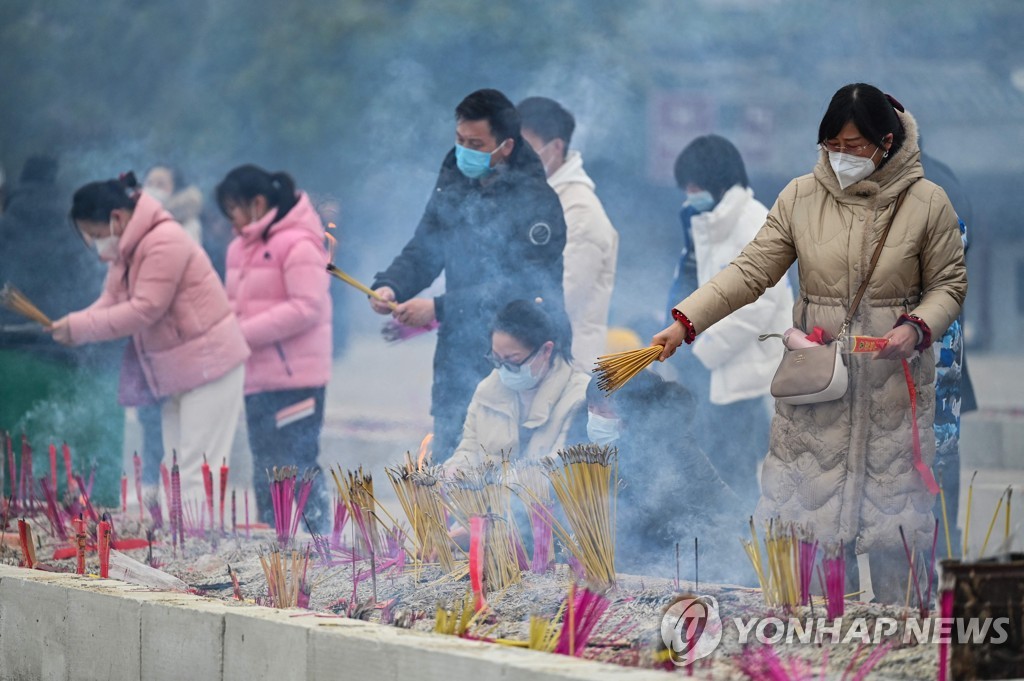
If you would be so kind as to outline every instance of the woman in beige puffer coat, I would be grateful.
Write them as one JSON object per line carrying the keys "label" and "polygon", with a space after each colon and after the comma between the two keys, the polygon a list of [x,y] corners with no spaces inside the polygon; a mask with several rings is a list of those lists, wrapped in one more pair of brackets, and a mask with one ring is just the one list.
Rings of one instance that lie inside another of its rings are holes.
{"label": "woman in beige puffer coat", "polygon": [[918,431],[921,435],[924,463],[930,466],[934,455],[933,427],[935,362],[931,344],[958,315],[967,290],[963,251],[955,214],[942,188],[923,178],[916,121],[899,104],[870,85],[854,84],[837,91],[818,131],[823,150],[813,173],[793,180],[780,195],[758,235],[728,267],[674,308],[675,323],[654,337],[668,358],[682,342],[755,299],[781,279],[795,259],[799,267],[800,289],[793,313],[794,326],[807,330],[817,326],[837,336],[876,246],[902,192],[906,193],[849,332],[854,335],[885,336],[889,345],[875,356],[848,355],[849,389],[839,400],[800,406],[777,403],[772,425],[770,450],[762,468],[762,495],[755,514],[760,523],[772,517],[806,526],[821,542],[843,542],[860,556],[869,553],[875,595],[884,601],[900,598],[907,571],[899,528],[917,548],[930,546],[934,525],[931,494],[913,464],[913,430],[907,383],[899,360],[908,358],[916,390]]}

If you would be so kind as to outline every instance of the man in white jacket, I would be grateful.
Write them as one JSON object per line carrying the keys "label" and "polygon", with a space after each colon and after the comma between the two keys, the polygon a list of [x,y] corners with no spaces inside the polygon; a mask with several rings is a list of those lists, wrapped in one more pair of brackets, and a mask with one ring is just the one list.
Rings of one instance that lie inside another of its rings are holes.
{"label": "man in white jacket", "polygon": [[583,370],[592,368],[597,357],[605,352],[609,310],[616,269],[618,236],[594,190],[595,184],[585,171],[580,153],[568,148],[576,125],[573,116],[556,101],[542,97],[529,97],[516,106],[522,122],[522,136],[540,157],[551,186],[557,193],[562,206],[567,227],[567,239],[563,254],[563,283],[566,309],[573,331],[572,353],[576,367]]}

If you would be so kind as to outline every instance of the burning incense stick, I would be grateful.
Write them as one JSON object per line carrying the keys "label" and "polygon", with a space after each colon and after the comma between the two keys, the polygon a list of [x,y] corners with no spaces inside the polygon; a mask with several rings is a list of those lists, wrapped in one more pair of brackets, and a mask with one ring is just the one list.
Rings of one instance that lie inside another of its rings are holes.
{"label": "burning incense stick", "polygon": [[611,587],[615,582],[615,531],[618,482],[618,454],[616,449],[592,444],[583,444],[559,451],[556,459],[550,457],[544,460],[548,477],[573,531],[572,537],[556,522],[552,527],[584,567],[589,581],[601,588]]}
{"label": "burning incense stick", "polygon": [[306,577],[309,559],[309,549],[303,555],[293,549],[289,558],[283,556],[279,547],[271,547],[266,554],[262,550],[258,550],[258,557],[267,582],[267,597],[273,607],[282,609],[298,607],[300,594],[304,591],[307,597],[310,589],[306,581]]}
{"label": "burning incense stick", "polygon": [[355,471],[342,472],[339,466],[337,473],[333,467],[331,470],[339,495],[345,504],[349,516],[360,532],[359,541],[361,553],[366,556],[380,553],[382,545],[381,535],[379,531],[372,477],[370,473],[364,473],[362,467]]}
{"label": "burning incense stick", "polygon": [[607,394],[611,394],[620,388],[633,377],[643,370],[656,360],[664,350],[663,346],[655,345],[646,348],[600,356],[597,360],[596,367],[592,372],[598,374],[598,387]]}
{"label": "burning incense stick", "polygon": [[918,577],[918,573],[915,567],[916,550],[912,551],[906,539],[902,524],[899,527],[900,534],[903,544],[913,580],[913,583],[919,603],[919,607],[923,610],[925,608]]}
{"label": "burning incense stick", "polygon": [[43,326],[48,327],[52,326],[52,322],[49,317],[41,311],[19,290],[9,283],[6,283],[0,291],[0,305],[15,313],[20,315]]}
{"label": "burning incense stick", "polygon": [[381,302],[386,302],[391,310],[397,309],[397,303],[385,300],[380,294],[366,286],[331,263],[327,265],[328,272],[337,278],[367,295]]}

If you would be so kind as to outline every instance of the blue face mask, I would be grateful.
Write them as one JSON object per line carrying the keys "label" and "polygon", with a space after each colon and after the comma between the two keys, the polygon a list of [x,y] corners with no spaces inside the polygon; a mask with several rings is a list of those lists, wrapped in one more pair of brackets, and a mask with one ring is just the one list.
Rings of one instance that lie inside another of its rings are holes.
{"label": "blue face mask", "polygon": [[592,412],[588,412],[587,435],[591,442],[600,445],[607,445],[612,443],[619,439],[621,435],[620,430],[620,421],[616,418],[608,418]]}
{"label": "blue face mask", "polygon": [[470,149],[461,145],[456,144],[455,148],[456,162],[459,169],[465,177],[472,179],[479,179],[493,172],[491,165],[492,155],[502,148],[506,142],[502,142],[493,152],[486,152]]}
{"label": "blue face mask", "polygon": [[711,210],[715,205],[715,201],[712,195],[706,189],[699,192],[688,194],[683,206],[684,208],[688,207],[692,208],[694,212],[701,213]]}
{"label": "blue face mask", "polygon": [[533,389],[539,382],[539,376],[534,376],[530,367],[530,361],[514,369],[511,369],[504,365],[498,368],[499,379],[505,387],[516,392],[527,391]]}

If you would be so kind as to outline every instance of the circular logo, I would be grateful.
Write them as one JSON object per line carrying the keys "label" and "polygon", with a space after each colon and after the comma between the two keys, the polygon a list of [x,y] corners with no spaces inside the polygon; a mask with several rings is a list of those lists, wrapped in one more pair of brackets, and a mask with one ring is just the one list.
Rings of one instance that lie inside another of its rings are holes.
{"label": "circular logo", "polygon": [[709,596],[692,597],[685,596],[671,604],[662,617],[661,636],[673,662],[678,666],[685,666],[711,654],[721,642],[722,634],[722,624],[716,599]]}
{"label": "circular logo", "polygon": [[550,242],[552,231],[548,223],[540,222],[535,224],[530,228],[528,236],[530,241],[533,245],[542,246],[547,244]]}

